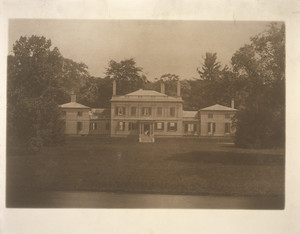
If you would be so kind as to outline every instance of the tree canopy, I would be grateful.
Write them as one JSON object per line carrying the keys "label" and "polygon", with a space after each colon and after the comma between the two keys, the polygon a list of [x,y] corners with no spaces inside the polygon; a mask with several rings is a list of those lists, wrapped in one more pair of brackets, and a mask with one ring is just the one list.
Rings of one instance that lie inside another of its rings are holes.
{"label": "tree canopy", "polygon": [[63,57],[56,47],[52,48],[51,40],[47,40],[46,37],[33,36],[29,37],[21,37],[15,43],[13,47],[13,53],[8,56],[7,89],[7,95],[8,99],[7,106],[7,128],[9,141],[23,145],[28,151],[37,151],[42,144],[58,144],[63,142],[64,136],[64,127],[60,117],[58,105],[68,101],[70,90],[80,86],[80,82],[84,83],[88,75],[87,68],[84,64],[79,64]]}
{"label": "tree canopy", "polygon": [[268,30],[252,38],[250,44],[242,47],[233,55],[232,60],[233,69],[237,74],[240,79],[245,81],[241,89],[244,94],[241,99],[242,106],[236,117],[236,125],[237,129],[236,136],[236,144],[245,147],[279,147],[284,145],[285,140],[285,29],[283,24],[271,24]]}
{"label": "tree canopy", "polygon": [[207,52],[205,55],[204,62],[201,68],[197,68],[197,72],[198,72],[202,80],[214,81],[218,79],[220,75],[220,70],[221,66],[220,62],[217,62],[217,53],[215,53]]}
{"label": "tree canopy", "polygon": [[108,65],[106,69],[106,77],[112,80],[116,80],[118,84],[117,87],[117,93],[118,95],[122,95],[136,90],[140,88],[143,88],[147,82],[147,78],[146,77],[142,72],[142,68],[137,66],[136,63],[133,58],[129,58],[131,59],[125,59],[119,62],[114,61],[116,60],[111,60]]}

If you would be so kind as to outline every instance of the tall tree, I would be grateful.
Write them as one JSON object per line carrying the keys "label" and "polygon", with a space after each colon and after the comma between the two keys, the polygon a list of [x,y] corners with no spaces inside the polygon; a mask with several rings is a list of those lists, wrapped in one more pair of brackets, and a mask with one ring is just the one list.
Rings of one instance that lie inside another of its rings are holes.
{"label": "tall tree", "polygon": [[197,70],[199,74],[201,79],[190,80],[189,82],[191,88],[190,93],[187,97],[187,102],[190,108],[195,110],[215,104],[230,105],[230,100],[234,97],[235,93],[233,89],[232,83],[234,79],[234,75],[227,66],[226,66],[221,69],[221,65],[220,62],[217,62],[217,54],[207,52],[203,63],[201,68],[198,67]]}
{"label": "tall tree", "polygon": [[201,68],[197,68],[197,70],[202,80],[214,81],[218,79],[220,74],[220,70],[221,66],[219,62],[217,62],[217,53],[213,53],[207,52],[205,55],[204,62]]}
{"label": "tall tree", "polygon": [[236,144],[240,146],[253,147],[264,147],[283,146],[285,141],[285,29],[284,24],[271,24],[267,30],[251,39],[251,44],[243,46],[233,55],[232,59],[233,69],[238,75],[240,79],[245,81],[242,89],[244,94],[241,101],[244,105],[237,115],[236,122],[237,131],[236,134]]}
{"label": "tall tree", "polygon": [[106,68],[106,75],[109,79],[114,80],[116,80],[118,84],[117,87],[117,94],[120,95],[126,94],[126,93],[134,91],[140,88],[143,88],[147,82],[147,78],[146,77],[142,72],[142,68],[137,66],[136,63],[133,58],[129,58],[131,59],[126,59],[119,62],[112,60],[109,63],[108,68]]}
{"label": "tall tree", "polygon": [[37,151],[42,144],[58,144],[63,142],[64,137],[63,130],[63,123],[60,118],[60,113],[57,105],[63,103],[69,99],[68,93],[68,89],[72,87],[65,87],[71,80],[74,74],[79,74],[74,77],[81,77],[85,78],[86,71],[84,66],[64,58],[56,47],[52,48],[51,41],[44,37],[32,36],[30,37],[21,37],[15,43],[13,47],[13,53],[8,56],[7,95],[8,100],[7,105],[7,120],[8,148],[11,148],[9,142],[12,142],[13,146],[23,146],[32,151]]}

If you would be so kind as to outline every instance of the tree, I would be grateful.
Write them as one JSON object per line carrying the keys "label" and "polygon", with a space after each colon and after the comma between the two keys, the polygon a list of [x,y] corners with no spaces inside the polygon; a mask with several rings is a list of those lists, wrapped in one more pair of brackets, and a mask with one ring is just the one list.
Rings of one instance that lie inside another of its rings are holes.
{"label": "tree", "polygon": [[228,106],[231,100],[235,96],[234,85],[235,76],[233,72],[226,66],[221,69],[221,65],[220,62],[217,62],[217,54],[207,52],[205,58],[201,68],[197,68],[197,70],[200,75],[201,79],[190,80],[189,82],[191,87],[190,94],[186,98],[190,109],[198,110],[201,108],[216,104],[216,103]]}
{"label": "tree", "polygon": [[217,62],[217,53],[213,53],[207,52],[204,59],[204,63],[203,63],[201,68],[197,68],[197,70],[202,80],[214,81],[218,79],[220,74],[220,68],[221,66],[219,62]]}
{"label": "tree", "polygon": [[241,80],[245,81],[244,85],[241,89],[244,94],[241,101],[244,107],[239,112],[236,117],[235,124],[237,129],[235,142],[238,146],[249,147],[254,147],[258,148],[265,147],[283,146],[285,141],[285,29],[283,24],[271,24],[267,30],[251,39],[251,44],[243,46],[233,55],[232,60],[233,69],[238,75]]}
{"label": "tree", "polygon": [[7,96],[8,100],[7,105],[7,126],[8,148],[13,148],[19,146],[24,150],[37,151],[42,144],[47,145],[63,143],[64,138],[63,129],[63,123],[60,117],[59,105],[69,100],[68,92],[72,85],[66,86],[74,79],[86,78],[86,66],[64,58],[56,47],[52,48],[51,40],[48,40],[44,37],[32,36],[30,37],[22,37],[14,43],[12,55],[8,56]]}
{"label": "tree", "polygon": [[130,92],[134,91],[140,88],[143,88],[147,82],[147,78],[146,77],[142,72],[143,69],[141,67],[137,67],[135,62],[133,58],[129,58],[131,59],[126,59],[119,62],[117,62],[113,60],[110,61],[109,64],[108,68],[106,68],[106,75],[109,79],[118,81],[117,82],[117,94],[119,95],[123,95]]}
{"label": "tree", "polygon": [[112,80],[107,77],[103,78],[95,77],[89,77],[87,82],[80,88],[79,92],[78,101],[83,104],[87,106],[95,108],[100,107],[104,107],[109,108],[110,106],[110,100],[112,96]]}

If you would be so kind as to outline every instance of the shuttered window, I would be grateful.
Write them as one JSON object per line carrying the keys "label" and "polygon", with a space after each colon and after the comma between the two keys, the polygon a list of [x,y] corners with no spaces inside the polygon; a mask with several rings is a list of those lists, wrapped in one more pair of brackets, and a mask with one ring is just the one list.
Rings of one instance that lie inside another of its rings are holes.
{"label": "shuttered window", "polygon": [[119,122],[118,126],[118,130],[121,131],[125,131],[125,122]]}
{"label": "shuttered window", "polygon": [[127,114],[126,113],[126,108],[124,107],[116,107],[115,110],[115,115],[119,115],[119,116]]}
{"label": "shuttered window", "polygon": [[164,122],[156,122],[155,125],[155,130],[164,130]]}
{"label": "shuttered window", "polygon": [[135,122],[129,122],[129,126],[128,124],[129,130],[137,130],[138,128],[138,124]]}
{"label": "shuttered window", "polygon": [[168,125],[168,131],[177,131],[177,123],[173,122],[169,122]]}
{"label": "shuttered window", "polygon": [[142,110],[142,115],[145,116],[151,116],[151,107],[143,107]]}
{"label": "shuttered window", "polygon": [[175,117],[175,107],[171,107],[170,110],[170,115],[171,117]]}
{"label": "shuttered window", "polygon": [[131,107],[131,116],[136,116],[136,107]]}
{"label": "shuttered window", "polygon": [[208,123],[208,133],[214,133],[216,130],[216,123],[210,123],[212,122]]}
{"label": "shuttered window", "polygon": [[230,123],[225,123],[225,133],[230,133]]}
{"label": "shuttered window", "polygon": [[77,122],[77,131],[81,131],[82,129],[82,122]]}
{"label": "shuttered window", "polygon": [[157,116],[162,116],[162,107],[157,107]]}

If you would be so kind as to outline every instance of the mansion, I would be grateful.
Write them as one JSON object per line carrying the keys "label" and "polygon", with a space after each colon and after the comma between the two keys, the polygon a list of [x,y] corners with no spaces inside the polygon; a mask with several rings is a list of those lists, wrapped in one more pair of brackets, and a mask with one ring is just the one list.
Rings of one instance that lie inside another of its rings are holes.
{"label": "mansion", "polygon": [[124,95],[116,95],[116,80],[113,83],[113,94],[111,100],[111,108],[91,108],[83,105],[76,102],[76,96],[72,93],[70,102],[59,106],[64,113],[65,127],[65,134],[72,135],[104,135],[114,137],[134,137],[141,142],[154,142],[156,137],[211,136],[230,136],[234,134],[234,130],[232,127],[232,118],[238,110],[234,109],[233,99],[230,107],[223,106],[218,104],[195,111],[183,111],[183,99],[180,94],[180,82],[177,83],[177,95],[173,97],[165,94],[165,85],[161,82],[161,92],[140,89],[131,93]]}

